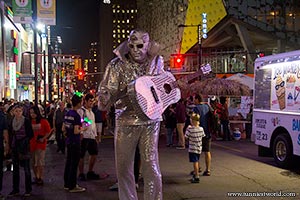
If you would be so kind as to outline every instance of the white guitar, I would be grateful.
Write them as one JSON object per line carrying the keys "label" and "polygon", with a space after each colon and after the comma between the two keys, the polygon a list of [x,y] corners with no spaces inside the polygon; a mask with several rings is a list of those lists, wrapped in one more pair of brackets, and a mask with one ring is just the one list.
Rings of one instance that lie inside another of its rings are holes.
{"label": "white guitar", "polygon": [[[175,103],[179,101],[181,97],[181,93],[175,78],[172,73],[168,72],[155,76],[144,76],[140,77],[127,86],[127,94],[131,100],[133,104],[136,109],[141,109],[144,114],[150,119],[154,120],[160,118],[165,109],[170,105]],[[187,82],[203,74],[201,69],[196,72],[192,74],[185,78]]]}
{"label": "white guitar", "polygon": [[171,104],[175,103],[180,100],[181,96],[180,89],[172,85],[176,82],[175,78],[169,71],[160,75],[154,76],[146,76],[140,77],[130,84],[127,88],[127,93],[133,103],[135,108],[137,106],[141,108],[142,112],[150,119],[156,119],[160,118],[165,109]]}

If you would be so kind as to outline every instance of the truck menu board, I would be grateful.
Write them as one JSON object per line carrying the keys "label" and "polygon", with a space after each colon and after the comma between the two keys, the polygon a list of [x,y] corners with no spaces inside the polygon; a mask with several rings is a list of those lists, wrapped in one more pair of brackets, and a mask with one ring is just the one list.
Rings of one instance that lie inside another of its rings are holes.
{"label": "truck menu board", "polygon": [[271,110],[294,111],[300,111],[300,94],[299,96],[300,90],[300,60],[296,60],[296,61],[276,63],[267,65],[265,67],[272,69],[271,86]]}

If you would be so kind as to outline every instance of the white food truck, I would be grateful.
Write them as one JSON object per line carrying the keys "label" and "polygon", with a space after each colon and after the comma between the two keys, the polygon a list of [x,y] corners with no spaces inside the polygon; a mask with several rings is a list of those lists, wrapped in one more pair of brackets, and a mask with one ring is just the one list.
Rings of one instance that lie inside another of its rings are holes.
{"label": "white food truck", "polygon": [[252,134],[254,135],[255,140],[255,144],[259,145],[258,150],[259,156],[267,156],[272,154],[279,167],[288,168],[294,165],[300,156],[300,50],[258,58],[256,59],[254,67],[255,78],[254,89],[253,124]]}

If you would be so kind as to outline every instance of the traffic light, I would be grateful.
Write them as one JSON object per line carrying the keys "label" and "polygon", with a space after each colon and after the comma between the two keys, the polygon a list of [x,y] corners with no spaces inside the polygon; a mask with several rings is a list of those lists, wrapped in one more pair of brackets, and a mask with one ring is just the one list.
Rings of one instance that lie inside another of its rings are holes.
{"label": "traffic light", "polygon": [[84,76],[84,70],[81,69],[77,70],[78,81],[79,80],[83,80]]}
{"label": "traffic light", "polygon": [[177,68],[182,68],[182,66],[184,62],[184,58],[182,54],[177,54],[176,56],[175,54],[174,61],[174,67]]}

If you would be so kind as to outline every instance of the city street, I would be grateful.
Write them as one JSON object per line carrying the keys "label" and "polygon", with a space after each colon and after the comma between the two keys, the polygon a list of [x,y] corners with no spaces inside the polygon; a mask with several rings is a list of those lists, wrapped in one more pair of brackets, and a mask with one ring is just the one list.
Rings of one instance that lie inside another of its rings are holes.
{"label": "city street", "polygon": [[[160,156],[160,164],[163,177],[163,191],[164,199],[169,200],[177,200],[220,199],[237,199],[236,197],[229,197],[227,192],[239,192],[241,196],[243,192],[275,192],[279,193],[292,192],[296,193],[296,197],[277,197],[276,199],[299,199],[300,170],[292,171],[281,169],[275,166],[273,158],[257,157],[257,147],[254,143],[247,140],[233,141],[213,141],[212,146],[212,176],[200,176],[200,184],[192,184],[188,181],[191,178],[189,174],[192,169],[192,164],[188,162],[188,155],[187,150],[177,150],[173,147],[165,147],[165,136],[161,135],[159,148]],[[92,199],[114,200],[119,198],[116,191],[109,191],[108,188],[115,183],[116,179],[114,163],[113,137],[106,137],[99,146],[99,159],[94,170],[98,173],[107,173],[111,176],[103,180],[94,181],[78,182],[81,186],[87,187],[87,191],[83,193],[69,193],[63,189],[63,171],[65,160],[64,155],[56,153],[56,144],[49,144],[46,157],[45,182],[44,186],[39,186],[33,185],[32,196],[27,199],[54,199],[65,200],[74,198],[83,200]],[[2,194],[7,195],[12,189],[12,176],[11,172],[4,172],[4,184]],[[138,192],[139,199],[143,199],[143,184],[140,180]],[[21,194],[24,193],[24,184],[23,171],[22,173],[20,189]],[[238,199],[260,199],[262,197],[239,197]],[[204,156],[201,156],[201,163],[202,168],[204,171]],[[21,199],[21,197],[10,197],[9,199]],[[275,199],[272,197],[265,197],[263,199]],[[230,195],[238,195],[236,193]]]}

